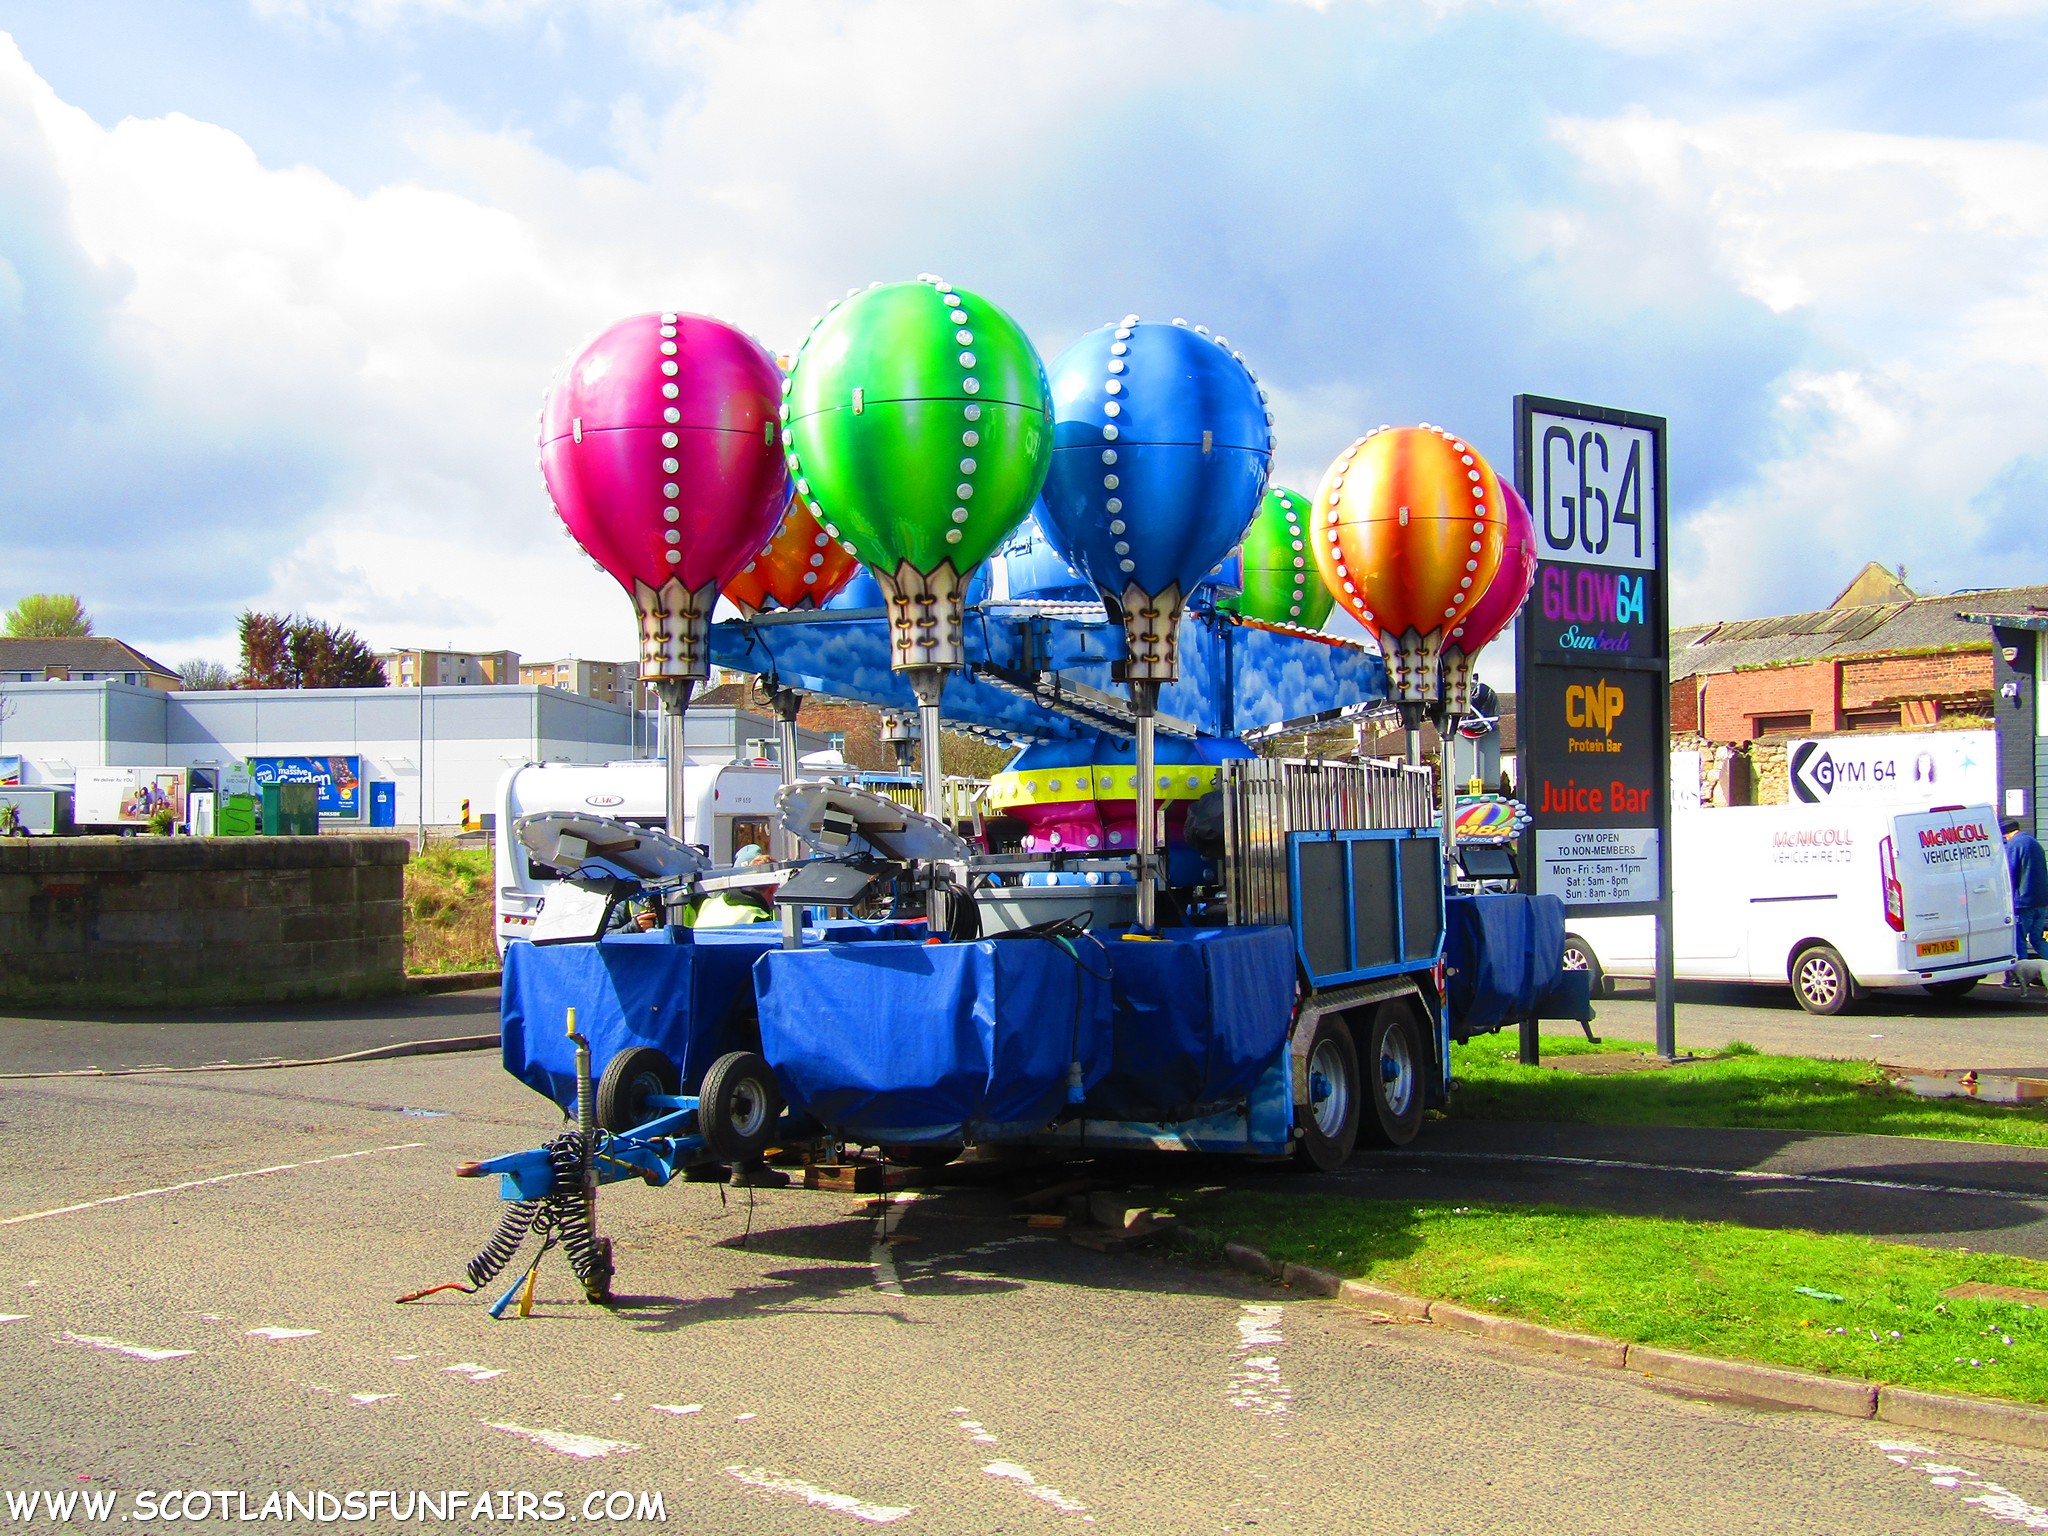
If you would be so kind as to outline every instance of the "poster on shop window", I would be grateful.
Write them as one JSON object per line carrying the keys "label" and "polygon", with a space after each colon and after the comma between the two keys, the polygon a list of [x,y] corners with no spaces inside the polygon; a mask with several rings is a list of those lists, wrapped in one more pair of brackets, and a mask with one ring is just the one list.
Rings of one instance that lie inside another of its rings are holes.
{"label": "poster on shop window", "polygon": [[1608,915],[1655,914],[1668,897],[1669,739],[1665,421],[1659,417],[1526,395],[1516,398],[1516,481],[1531,510],[1538,561],[1531,596],[1517,624],[1519,783],[1532,815],[1524,861],[1536,891],[1562,897],[1569,912]]}

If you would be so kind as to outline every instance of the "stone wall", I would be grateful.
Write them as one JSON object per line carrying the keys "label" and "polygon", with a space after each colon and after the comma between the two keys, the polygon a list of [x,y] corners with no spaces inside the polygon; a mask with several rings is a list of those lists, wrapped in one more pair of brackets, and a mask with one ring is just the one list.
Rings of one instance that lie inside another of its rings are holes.
{"label": "stone wall", "polygon": [[403,872],[410,848],[401,836],[210,839],[138,837],[0,839],[0,1007],[176,1007],[357,997],[403,989]]}

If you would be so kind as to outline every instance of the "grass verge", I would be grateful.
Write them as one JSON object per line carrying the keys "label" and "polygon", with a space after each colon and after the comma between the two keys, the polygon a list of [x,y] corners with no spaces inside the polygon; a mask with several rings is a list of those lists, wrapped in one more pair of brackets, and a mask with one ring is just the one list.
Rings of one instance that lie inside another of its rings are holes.
{"label": "grass verge", "polygon": [[[1762,1054],[1750,1048],[1667,1069],[1594,1075],[1519,1064],[1511,1036],[1482,1036],[1453,1048],[1452,1070],[1459,1083],[1448,1110],[1454,1119],[1676,1126],[1739,1127],[1951,1139],[2048,1148],[2048,1109],[1922,1098],[1893,1085],[1876,1063]],[[1633,1052],[1647,1055],[1649,1048],[1637,1042],[1609,1041],[1594,1045],[1577,1036],[1545,1036],[1541,1044],[1543,1057]]]}
{"label": "grass verge", "polygon": [[1944,1298],[1949,1287],[1972,1281],[2048,1290],[2048,1263],[2007,1256],[1931,1250],[1858,1237],[1613,1215],[1552,1207],[1454,1206],[1233,1191],[1182,1200],[1175,1210],[1199,1229],[1257,1245],[1275,1260],[1305,1264],[1406,1293],[1634,1343],[1854,1377],[1925,1390],[1964,1392],[2048,1405],[2048,1311],[2008,1302]]}
{"label": "grass verge", "polygon": [[430,845],[406,865],[404,880],[405,932],[405,964],[408,974],[427,975],[499,967],[500,960],[495,946],[491,854],[487,848],[463,848],[444,843]]}

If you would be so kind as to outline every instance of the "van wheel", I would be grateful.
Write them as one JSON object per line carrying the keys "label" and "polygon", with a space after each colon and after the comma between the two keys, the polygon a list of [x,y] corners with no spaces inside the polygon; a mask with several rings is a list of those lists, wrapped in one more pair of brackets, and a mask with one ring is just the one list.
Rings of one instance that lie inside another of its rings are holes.
{"label": "van wheel", "polygon": [[1839,952],[1826,945],[1814,945],[1800,951],[1793,960],[1790,977],[1795,996],[1804,1010],[1817,1015],[1830,1016],[1844,1012],[1855,999],[1855,984]]}
{"label": "van wheel", "polygon": [[1925,984],[1924,989],[1930,996],[1946,1001],[1959,999],[1969,994],[1978,984],[1982,977],[1969,977],[1949,980]]}
{"label": "van wheel", "polygon": [[1566,971],[1582,971],[1590,974],[1590,995],[1596,998],[1606,996],[1606,977],[1591,947],[1580,937],[1573,935],[1566,938],[1562,952],[1562,969]]}
{"label": "van wheel", "polygon": [[1357,1144],[1361,1119],[1359,1062],[1353,1034],[1342,1018],[1325,1013],[1316,1023],[1307,1049],[1308,1103],[1300,1111],[1301,1145],[1297,1156],[1317,1171],[1330,1172],[1342,1166]]}
{"label": "van wheel", "polygon": [[676,1066],[665,1053],[654,1047],[634,1046],[620,1052],[607,1064],[594,1094],[597,1125],[608,1131],[623,1132],[659,1117],[667,1110],[650,1110],[645,1101],[650,1094],[678,1095],[680,1078]]}
{"label": "van wheel", "polygon": [[1374,1012],[1361,1073],[1364,1083],[1365,1112],[1361,1116],[1361,1134],[1370,1144],[1400,1148],[1412,1142],[1423,1124],[1425,1108],[1425,1077],[1429,1064],[1424,1032],[1411,1002],[1395,999],[1379,1006]]}

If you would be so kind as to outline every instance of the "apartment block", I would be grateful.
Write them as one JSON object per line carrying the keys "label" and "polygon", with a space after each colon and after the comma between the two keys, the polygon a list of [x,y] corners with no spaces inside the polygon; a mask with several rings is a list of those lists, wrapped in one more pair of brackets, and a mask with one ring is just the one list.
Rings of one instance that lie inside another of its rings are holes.
{"label": "apartment block", "polygon": [[486,685],[514,685],[523,681],[518,653],[510,651],[475,653],[450,650],[410,649],[378,653],[378,660],[391,687]]}
{"label": "apartment block", "polygon": [[569,657],[553,661],[522,662],[519,666],[519,682],[526,685],[550,687],[609,703],[630,704],[637,675],[637,664]]}

